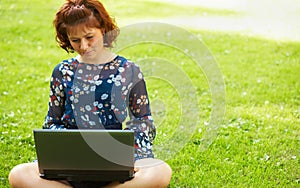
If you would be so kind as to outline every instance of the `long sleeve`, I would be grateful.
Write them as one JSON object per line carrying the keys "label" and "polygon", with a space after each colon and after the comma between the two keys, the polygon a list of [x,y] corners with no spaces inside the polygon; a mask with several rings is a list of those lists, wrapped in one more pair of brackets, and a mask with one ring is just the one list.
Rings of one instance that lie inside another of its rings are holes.
{"label": "long sleeve", "polygon": [[48,107],[48,112],[44,123],[43,128],[52,129],[65,129],[63,121],[62,123],[62,118],[64,110],[65,98],[64,89],[62,79],[62,75],[60,71],[59,70],[60,65],[58,65],[53,70],[50,82],[50,91]]}
{"label": "long sleeve", "polygon": [[138,67],[135,67],[133,72],[136,80],[130,92],[128,100],[129,115],[130,119],[126,124],[126,128],[129,129],[134,130],[135,134],[135,159],[149,158],[153,158],[154,156],[152,149],[153,141],[156,135],[156,131],[151,114],[149,101],[145,82],[143,76]]}

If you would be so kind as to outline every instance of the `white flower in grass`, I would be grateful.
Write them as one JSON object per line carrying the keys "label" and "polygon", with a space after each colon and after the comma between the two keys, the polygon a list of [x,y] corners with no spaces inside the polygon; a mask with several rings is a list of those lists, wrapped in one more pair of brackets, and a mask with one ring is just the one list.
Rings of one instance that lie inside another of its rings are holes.
{"label": "white flower in grass", "polygon": [[10,117],[14,117],[15,115],[15,114],[12,110],[9,115],[8,113],[9,118]]}
{"label": "white flower in grass", "polygon": [[264,158],[266,161],[270,160],[270,155],[269,157],[266,153],[264,156]]}

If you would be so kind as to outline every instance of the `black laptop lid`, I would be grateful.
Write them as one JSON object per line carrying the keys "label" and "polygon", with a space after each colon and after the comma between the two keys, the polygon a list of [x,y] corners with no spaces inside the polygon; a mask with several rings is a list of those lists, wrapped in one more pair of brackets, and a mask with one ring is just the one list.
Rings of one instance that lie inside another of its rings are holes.
{"label": "black laptop lid", "polygon": [[34,131],[34,136],[39,168],[39,171],[42,177],[50,179],[86,180],[97,180],[105,181],[122,180],[127,179],[133,176],[134,154],[134,132],[126,130],[57,130],[39,129]]}

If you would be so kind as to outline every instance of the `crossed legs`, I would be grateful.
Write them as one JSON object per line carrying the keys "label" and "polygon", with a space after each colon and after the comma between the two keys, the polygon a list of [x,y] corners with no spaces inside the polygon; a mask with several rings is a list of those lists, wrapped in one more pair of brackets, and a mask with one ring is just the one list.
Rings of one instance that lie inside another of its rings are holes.
{"label": "crossed legs", "polygon": [[[131,180],[123,183],[114,182],[105,187],[109,188],[113,187],[117,188],[136,187],[145,187],[143,188],[152,187],[168,187],[171,177],[172,171],[168,164],[160,160],[156,159],[149,158],[145,159],[137,160],[135,164],[135,177]],[[46,188],[71,188],[72,186],[66,181],[62,181],[46,180],[39,177],[38,165],[35,161],[34,163],[26,163],[15,166],[11,171],[9,175],[9,182],[12,188],[37,188],[41,187]]]}

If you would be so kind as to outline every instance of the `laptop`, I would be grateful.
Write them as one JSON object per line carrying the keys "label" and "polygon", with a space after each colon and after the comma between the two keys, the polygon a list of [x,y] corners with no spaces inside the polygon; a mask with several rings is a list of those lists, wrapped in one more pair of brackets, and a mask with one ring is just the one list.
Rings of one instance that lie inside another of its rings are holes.
{"label": "laptop", "polygon": [[80,181],[117,181],[124,182],[134,177],[134,132],[130,130],[61,130],[39,129],[33,130],[40,177],[47,179],[57,180]]}

